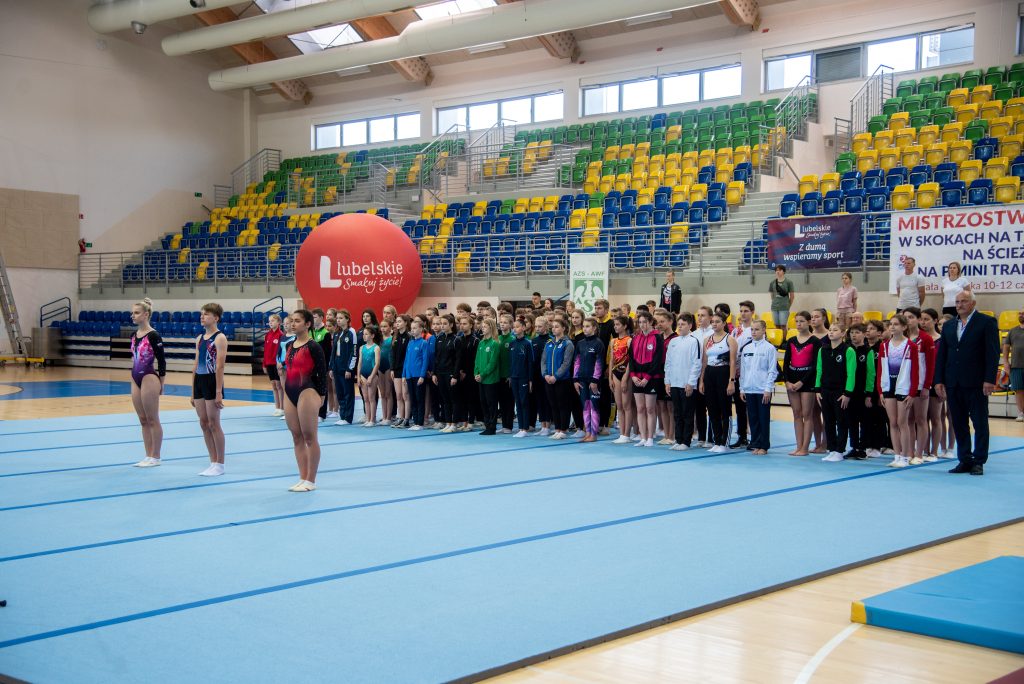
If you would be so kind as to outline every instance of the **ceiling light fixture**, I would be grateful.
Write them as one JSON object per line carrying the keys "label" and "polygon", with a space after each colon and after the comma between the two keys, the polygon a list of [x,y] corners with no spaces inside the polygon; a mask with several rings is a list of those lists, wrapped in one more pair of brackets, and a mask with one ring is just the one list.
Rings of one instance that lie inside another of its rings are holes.
{"label": "ceiling light fixture", "polygon": [[629,19],[624,22],[626,26],[634,26],[657,22],[669,19],[673,16],[671,12],[662,12],[658,13]]}
{"label": "ceiling light fixture", "polygon": [[507,47],[505,43],[501,42],[471,47],[466,50],[470,54],[479,54],[504,49]]}

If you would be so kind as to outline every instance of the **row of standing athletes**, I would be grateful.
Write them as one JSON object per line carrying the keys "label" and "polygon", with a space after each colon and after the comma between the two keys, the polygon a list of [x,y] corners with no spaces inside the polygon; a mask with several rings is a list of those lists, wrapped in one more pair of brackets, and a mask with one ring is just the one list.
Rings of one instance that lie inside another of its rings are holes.
{"label": "row of standing athletes", "polygon": [[[377,396],[384,397],[381,424],[421,430],[430,404],[439,428],[450,433],[483,427],[481,434],[496,435],[499,416],[503,432],[511,432],[515,415],[520,422],[516,438],[534,434],[566,439],[571,418],[587,443],[608,432],[613,394],[621,433],[613,443],[652,447],[656,436],[677,451],[693,444],[719,452],[742,447],[762,455],[770,448],[770,406],[779,370],[776,349],[765,337],[765,323],[754,319],[753,303],[741,302],[737,326],[729,326],[724,308],[700,307],[696,316],[640,307],[635,319],[608,316],[608,303],[602,300],[574,334],[570,320],[559,312],[515,316],[483,307],[476,314],[400,316],[389,306],[379,326],[370,311],[363,313],[363,330],[354,332],[347,312],[295,311],[282,328],[272,321],[266,359],[279,408],[292,434],[300,479],[289,491],[313,491],[320,455],[316,426],[328,414],[331,378],[340,414],[337,424],[351,424],[356,387],[362,394],[368,428],[376,424]],[[929,396],[939,321],[935,311],[908,309],[887,322],[828,327],[826,310],[796,314],[797,334],[787,340],[781,372],[792,406],[797,444],[791,455],[808,455],[813,435],[825,461],[876,456],[895,447],[894,467],[948,456],[952,446],[938,397]],[[217,328],[223,310],[217,304],[207,304],[200,313],[205,332],[197,338],[192,397],[210,456],[210,466],[199,475],[215,477],[224,473],[224,435],[220,425],[226,340]],[[160,465],[158,405],[165,369],[160,336],[149,325],[153,305],[148,299],[133,306],[133,401],[139,414],[147,454],[137,467]],[[738,440],[728,445],[733,405],[736,409]]]}

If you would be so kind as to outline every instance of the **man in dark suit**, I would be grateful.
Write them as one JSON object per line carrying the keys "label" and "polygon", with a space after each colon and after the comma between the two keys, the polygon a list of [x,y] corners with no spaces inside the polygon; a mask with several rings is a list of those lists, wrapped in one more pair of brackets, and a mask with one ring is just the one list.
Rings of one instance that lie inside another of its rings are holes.
{"label": "man in dark suit", "polygon": [[[989,447],[988,398],[995,388],[999,349],[998,322],[992,317],[977,311],[973,292],[961,291],[955,298],[957,317],[943,324],[935,369],[934,386],[939,397],[947,400],[957,442],[959,464],[948,472],[958,474],[983,475],[983,467],[987,460]],[[973,451],[971,447],[971,434],[968,420],[973,426],[975,434]]]}
{"label": "man in dark suit", "polygon": [[675,276],[674,271],[669,270],[666,275],[666,282],[661,288],[660,306],[677,315],[680,313],[681,305],[681,289],[675,282]]}

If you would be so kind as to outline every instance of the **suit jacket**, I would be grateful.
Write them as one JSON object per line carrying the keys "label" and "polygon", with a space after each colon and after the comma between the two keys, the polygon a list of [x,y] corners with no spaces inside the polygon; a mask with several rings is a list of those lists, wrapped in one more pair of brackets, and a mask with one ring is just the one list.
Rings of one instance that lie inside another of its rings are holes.
{"label": "suit jacket", "polygon": [[976,310],[970,319],[961,338],[957,340],[958,317],[946,323],[942,328],[935,369],[934,384],[944,384],[948,387],[980,388],[984,382],[995,384],[999,355],[999,340],[997,320]]}
{"label": "suit jacket", "polygon": [[665,283],[660,291],[660,301],[662,307],[676,314],[680,313],[681,303],[681,288],[674,282],[671,286],[671,293],[669,297],[666,297],[664,290],[669,284]]}

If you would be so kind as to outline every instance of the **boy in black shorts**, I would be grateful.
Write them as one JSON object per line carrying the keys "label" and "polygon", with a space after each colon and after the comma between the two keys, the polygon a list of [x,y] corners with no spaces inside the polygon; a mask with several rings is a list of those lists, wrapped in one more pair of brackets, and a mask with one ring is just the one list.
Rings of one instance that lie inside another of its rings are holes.
{"label": "boy in black shorts", "polygon": [[193,371],[193,393],[191,402],[196,410],[210,458],[210,466],[198,475],[209,477],[224,475],[225,437],[220,421],[220,413],[223,407],[224,371],[227,349],[227,339],[217,327],[224,310],[219,304],[209,303],[202,307],[200,321],[205,331],[196,339],[196,356]]}

